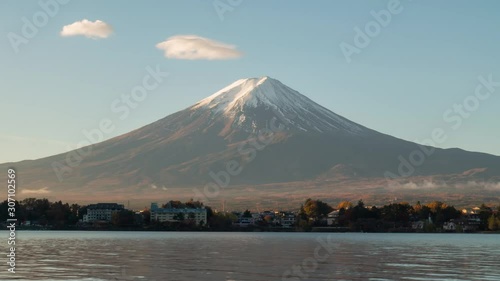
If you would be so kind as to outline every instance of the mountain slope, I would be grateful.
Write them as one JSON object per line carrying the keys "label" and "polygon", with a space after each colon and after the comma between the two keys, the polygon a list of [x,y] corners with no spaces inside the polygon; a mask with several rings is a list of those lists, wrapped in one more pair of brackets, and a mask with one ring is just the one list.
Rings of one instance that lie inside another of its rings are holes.
{"label": "mountain slope", "polygon": [[[229,164],[239,172],[231,177],[229,184],[251,185],[283,182],[320,181],[343,178],[364,180],[382,178],[389,172],[398,176],[402,157],[407,160],[412,153],[423,150],[419,145],[389,136],[364,127],[336,114],[276,80],[268,77],[240,79],[194,105],[134,131],[92,146],[92,152],[74,167],[69,166],[67,153],[31,161],[2,164],[0,168],[15,167],[19,172],[22,186],[31,189],[48,187],[53,191],[71,191],[75,194],[96,190],[105,194],[152,186],[185,187],[202,186],[213,181],[222,172],[227,173]],[[500,181],[500,157],[479,153],[468,152],[457,149],[434,149],[433,153],[425,158],[422,164],[403,167],[405,171],[415,169],[409,176],[426,176],[460,174],[473,169],[481,169],[476,173],[465,173],[463,180]]]}

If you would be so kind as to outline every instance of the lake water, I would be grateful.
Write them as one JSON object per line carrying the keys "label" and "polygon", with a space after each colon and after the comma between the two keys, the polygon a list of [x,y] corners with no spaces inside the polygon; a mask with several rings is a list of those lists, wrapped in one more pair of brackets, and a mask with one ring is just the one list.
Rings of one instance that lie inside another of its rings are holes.
{"label": "lake water", "polygon": [[[320,233],[207,233],[179,232],[109,232],[17,231],[16,275],[7,272],[6,258],[3,253],[3,269],[0,273],[0,280],[79,280],[83,281],[126,280],[176,280],[180,281],[251,280],[259,281],[270,280],[483,280],[500,280],[500,235],[462,234],[408,234]],[[7,232],[1,231],[4,240],[2,253],[6,252],[6,242]]]}

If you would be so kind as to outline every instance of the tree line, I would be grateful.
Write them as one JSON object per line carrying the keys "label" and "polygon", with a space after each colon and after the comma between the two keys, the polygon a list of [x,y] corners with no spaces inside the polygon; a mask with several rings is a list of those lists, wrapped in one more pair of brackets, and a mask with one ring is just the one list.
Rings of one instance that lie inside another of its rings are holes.
{"label": "tree line", "polygon": [[[342,228],[352,231],[385,231],[409,229],[413,223],[420,221],[426,222],[423,231],[432,232],[442,228],[445,223],[453,220],[458,221],[463,220],[472,214],[464,214],[453,206],[440,201],[435,201],[425,204],[418,202],[412,205],[407,202],[393,203],[382,206],[367,206],[361,199],[356,204],[346,201],[341,202],[334,207],[320,200],[307,199],[300,207],[296,216],[295,228],[300,231],[310,231],[313,227],[332,226]],[[186,202],[176,201],[168,201],[161,207],[180,208],[207,208],[207,223],[203,226],[193,225],[188,217],[179,219],[179,223],[163,223],[150,220],[150,212],[147,208],[138,214],[130,210],[123,210],[114,214],[110,225],[118,227],[137,227],[156,230],[198,230],[205,229],[209,226],[211,230],[235,230],[234,224],[240,217],[245,218],[253,217],[249,209],[242,212],[216,212],[201,202],[191,200]],[[41,226],[48,226],[54,229],[76,226],[87,212],[87,205],[70,204],[59,201],[52,202],[47,199],[28,198],[16,202],[16,217],[19,222],[32,221]],[[479,219],[477,230],[482,231],[490,230],[495,231],[500,230],[500,205],[496,207],[489,207],[482,203],[474,216]],[[0,220],[4,222],[8,219],[8,201],[6,200],[0,203]],[[255,223],[257,227],[268,228],[275,226],[269,216]],[[328,216],[333,210],[337,211],[333,225],[327,225]]]}
{"label": "tree line", "polygon": [[[78,225],[82,220],[87,211],[88,206],[84,205],[63,203],[62,201],[58,201],[52,202],[45,198],[41,199],[33,198],[27,198],[20,201],[16,201],[16,218],[21,224],[29,221],[39,226],[55,229],[63,229],[72,228]],[[158,222],[150,221],[150,210],[146,208],[138,214],[130,210],[126,209],[113,213],[112,219],[109,223],[111,227],[126,228],[141,228],[145,227],[155,230],[198,230],[202,228],[197,225],[193,225],[189,214],[184,218],[183,214],[177,218],[180,223]],[[228,213],[215,213],[210,206],[206,206],[200,201],[191,200],[184,202],[171,200],[162,205],[162,207],[177,208],[200,208],[205,207],[207,210],[207,218],[208,222],[205,227],[209,225],[216,229],[229,229],[236,218],[234,214]],[[11,217],[8,216],[8,201],[6,200],[0,203],[0,221],[4,222]]]}
{"label": "tree line", "polygon": [[[473,215],[469,213],[465,214],[460,210],[441,201],[434,201],[424,205],[420,201],[411,206],[408,202],[393,203],[379,207],[375,206],[366,206],[364,202],[360,199],[355,205],[348,201],[344,201],[338,204],[335,208],[320,200],[307,199],[301,206],[298,215],[297,226],[306,230],[316,226],[325,226],[326,220],[328,216],[332,211],[337,210],[338,212],[335,217],[334,226],[345,227],[353,231],[382,231],[402,229],[407,229],[411,228],[413,223],[420,221],[425,222],[425,231],[431,232],[443,227],[446,222],[463,220]],[[493,208],[482,204],[476,214],[472,214],[478,219],[477,230],[482,231],[491,230],[496,231],[500,229],[500,206]]]}

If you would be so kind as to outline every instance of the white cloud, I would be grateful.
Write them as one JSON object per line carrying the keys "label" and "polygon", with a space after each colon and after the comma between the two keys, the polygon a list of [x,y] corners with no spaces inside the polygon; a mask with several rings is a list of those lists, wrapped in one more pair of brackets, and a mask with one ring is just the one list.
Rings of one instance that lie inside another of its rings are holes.
{"label": "white cloud", "polygon": [[43,187],[45,188],[35,189],[22,189],[21,193],[26,194],[44,194],[51,193],[51,191],[49,191],[48,187]]}
{"label": "white cloud", "polygon": [[445,183],[447,182],[435,182],[427,180],[423,180],[425,181],[415,182],[411,181],[407,182],[401,182],[391,181],[388,187],[392,190],[399,190],[403,189],[410,190],[428,190],[444,188],[450,188],[470,190],[481,190],[496,191],[500,191],[500,182],[480,182],[472,181],[450,184]]}
{"label": "white cloud", "polygon": [[390,187],[394,188],[395,189],[399,189],[420,190],[425,190],[434,189],[445,188],[449,186],[445,183],[446,182],[438,183],[427,180],[425,180],[421,182],[414,182],[412,181],[404,183],[392,182],[391,181]]}
{"label": "white cloud", "polygon": [[235,59],[241,57],[242,53],[237,50],[235,46],[216,41],[206,38],[194,35],[177,35],[169,38],[165,41],[161,42],[155,46],[159,49],[164,50],[165,57],[177,59],[196,60],[216,60]]}
{"label": "white cloud", "polygon": [[69,25],[64,26],[59,34],[64,37],[71,36],[76,36],[81,35],[91,39],[105,38],[109,37],[113,31],[112,27],[108,24],[100,20],[97,20],[93,22],[85,19],[75,22]]}

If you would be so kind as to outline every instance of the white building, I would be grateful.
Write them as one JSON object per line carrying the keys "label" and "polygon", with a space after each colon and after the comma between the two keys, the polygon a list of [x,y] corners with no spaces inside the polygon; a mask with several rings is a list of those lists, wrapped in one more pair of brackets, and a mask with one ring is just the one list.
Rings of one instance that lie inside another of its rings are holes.
{"label": "white building", "polygon": [[150,209],[151,217],[151,221],[168,222],[175,222],[188,220],[192,220],[198,225],[207,223],[207,212],[206,208],[159,208],[157,203],[151,203],[151,211]]}
{"label": "white building", "polygon": [[240,217],[237,222],[233,223],[233,225],[236,225],[240,227],[247,227],[251,225],[255,225],[255,221],[251,216],[250,218],[244,217]]}
{"label": "white building", "polygon": [[457,224],[453,221],[455,220],[450,220],[449,222],[445,222],[443,226],[443,230],[448,231],[456,231],[457,227]]}
{"label": "white building", "polygon": [[111,221],[113,213],[118,212],[124,209],[124,205],[119,204],[115,203],[99,203],[97,204],[92,204],[87,207],[87,214],[84,214],[83,218],[83,222],[106,221]]}
{"label": "white building", "polygon": [[340,212],[339,210],[335,210],[331,212],[327,215],[327,225],[330,226],[335,225],[339,222]]}
{"label": "white building", "polygon": [[420,221],[413,222],[412,225],[412,229],[417,230],[423,230],[425,225],[425,221],[420,220]]}
{"label": "white building", "polygon": [[280,218],[280,224],[281,224],[283,228],[290,228],[295,225],[296,219],[296,218],[295,214],[291,213],[282,213],[282,214]]}

